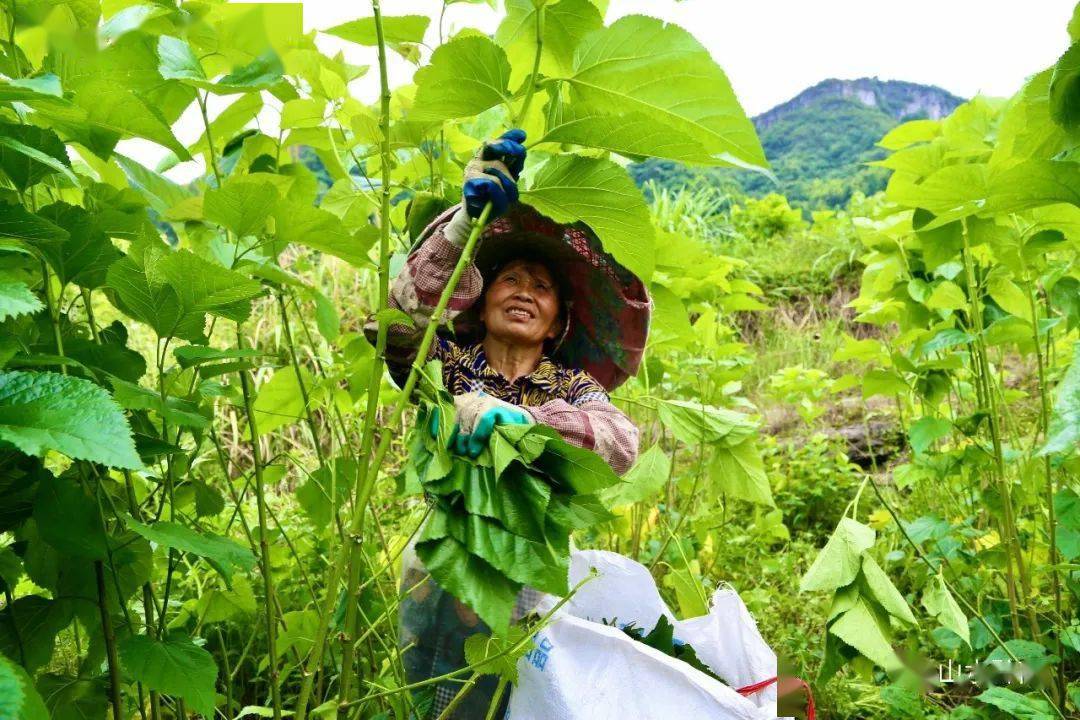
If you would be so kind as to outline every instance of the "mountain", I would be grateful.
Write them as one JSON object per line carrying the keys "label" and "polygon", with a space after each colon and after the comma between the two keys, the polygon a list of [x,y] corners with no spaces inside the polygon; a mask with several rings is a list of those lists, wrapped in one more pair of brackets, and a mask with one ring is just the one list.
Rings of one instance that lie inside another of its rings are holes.
{"label": "mountain", "polygon": [[727,169],[690,169],[669,161],[652,160],[631,166],[631,171],[640,185],[650,178],[665,186],[677,186],[702,176],[726,188],[740,189],[750,195],[759,196],[772,192],[781,192],[795,205],[808,209],[843,206],[855,191],[871,194],[884,188],[888,171],[863,164],[883,157],[884,152],[874,145],[885,133],[900,123],[917,118],[941,118],[952,112],[964,100],[938,87],[898,81],[883,81],[876,78],[862,78],[854,80],[827,79],[803,91],[790,100],[752,119],[779,184],[759,174]]}

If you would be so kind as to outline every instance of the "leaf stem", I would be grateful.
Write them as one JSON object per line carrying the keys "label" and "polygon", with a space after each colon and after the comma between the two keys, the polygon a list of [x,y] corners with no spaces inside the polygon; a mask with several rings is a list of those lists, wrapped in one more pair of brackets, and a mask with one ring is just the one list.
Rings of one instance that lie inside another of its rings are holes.
{"label": "leaf stem", "polygon": [[532,69],[528,80],[525,98],[520,112],[517,118],[518,123],[524,122],[527,117],[536,88],[536,81],[539,74],[543,47],[543,38],[545,22],[545,7],[542,5],[536,8],[535,40],[536,46]]}

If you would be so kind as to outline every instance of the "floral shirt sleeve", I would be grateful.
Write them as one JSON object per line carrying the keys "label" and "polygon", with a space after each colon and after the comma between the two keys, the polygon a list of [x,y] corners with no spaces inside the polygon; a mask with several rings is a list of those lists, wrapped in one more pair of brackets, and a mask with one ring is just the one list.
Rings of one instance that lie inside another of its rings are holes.
{"label": "floral shirt sleeve", "polygon": [[537,422],[551,427],[560,433],[568,442],[593,451],[605,459],[615,472],[621,475],[632,466],[637,457],[639,437],[639,430],[626,415],[611,403],[607,394],[601,385],[585,372],[576,371],[567,397],[524,407]]}

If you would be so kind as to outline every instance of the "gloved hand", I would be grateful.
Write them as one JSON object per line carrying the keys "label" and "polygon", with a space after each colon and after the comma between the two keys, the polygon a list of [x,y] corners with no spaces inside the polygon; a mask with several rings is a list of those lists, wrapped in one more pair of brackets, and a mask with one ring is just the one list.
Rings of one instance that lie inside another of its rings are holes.
{"label": "gloved hand", "polygon": [[484,143],[471,161],[467,164],[464,172],[463,203],[469,217],[478,218],[489,201],[493,204],[489,218],[494,218],[504,213],[510,205],[518,200],[519,193],[516,182],[523,167],[526,155],[525,143],[526,133],[519,129],[511,129],[495,141]]}
{"label": "gloved hand", "polygon": [[487,445],[496,425],[503,424],[523,424],[530,425],[534,423],[532,416],[520,407],[497,399],[481,391],[459,395],[454,398],[457,415],[456,431],[451,446],[457,453],[476,458]]}

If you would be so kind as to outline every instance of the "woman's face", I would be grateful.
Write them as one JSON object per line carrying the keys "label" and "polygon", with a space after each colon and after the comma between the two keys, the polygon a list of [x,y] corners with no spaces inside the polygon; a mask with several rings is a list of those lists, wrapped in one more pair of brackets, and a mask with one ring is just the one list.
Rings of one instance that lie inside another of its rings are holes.
{"label": "woman's face", "polygon": [[543,264],[522,260],[515,260],[506,265],[485,288],[482,318],[487,332],[502,342],[530,347],[542,345],[545,340],[556,337],[559,332],[559,299],[557,289],[549,271]]}

